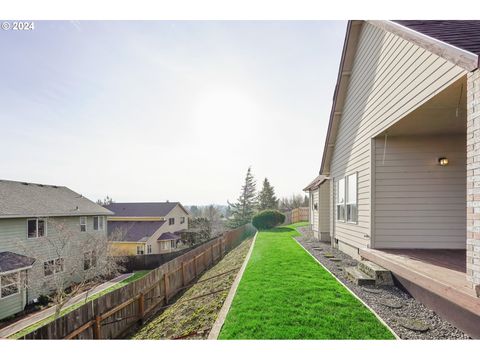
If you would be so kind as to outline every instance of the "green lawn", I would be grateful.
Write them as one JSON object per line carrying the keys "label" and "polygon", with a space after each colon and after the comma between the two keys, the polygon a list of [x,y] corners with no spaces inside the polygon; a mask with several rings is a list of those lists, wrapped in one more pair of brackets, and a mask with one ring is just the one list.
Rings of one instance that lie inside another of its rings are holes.
{"label": "green lawn", "polygon": [[[65,308],[60,311],[60,317],[82,306],[87,302],[89,302],[106,294],[122,287],[134,281],[139,279],[147,274],[150,270],[145,270],[136,272],[131,276],[104,290],[100,292],[90,296],[85,300]],[[16,333],[8,337],[11,339],[18,339],[52,321],[56,318],[52,315],[36,323],[31,325]]]}
{"label": "green lawn", "polygon": [[252,254],[221,332],[219,339],[394,339],[393,334],[360,302],[340,284],[303,249],[292,237],[300,235],[295,228],[304,225],[303,223],[279,227],[272,230],[259,232]]}

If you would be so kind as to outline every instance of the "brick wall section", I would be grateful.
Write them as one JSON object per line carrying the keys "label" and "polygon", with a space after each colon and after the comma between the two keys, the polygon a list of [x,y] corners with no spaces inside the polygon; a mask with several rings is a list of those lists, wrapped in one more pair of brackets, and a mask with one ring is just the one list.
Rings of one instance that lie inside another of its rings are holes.
{"label": "brick wall section", "polygon": [[480,296],[480,69],[467,74],[467,278],[475,288],[477,292],[477,296]]}

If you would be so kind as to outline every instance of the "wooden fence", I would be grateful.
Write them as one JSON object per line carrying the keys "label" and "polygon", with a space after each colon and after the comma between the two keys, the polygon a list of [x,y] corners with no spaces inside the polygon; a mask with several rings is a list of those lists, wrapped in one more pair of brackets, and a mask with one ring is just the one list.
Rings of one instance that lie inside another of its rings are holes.
{"label": "wooden fence", "polygon": [[246,238],[254,233],[254,228],[249,224],[236,229],[226,232],[221,236],[211,240],[172,260],[151,271],[144,277],[83,305],[75,310],[64,315],[23,337],[23,339],[111,339],[120,337],[133,326],[141,322],[156,309],[169,303],[170,299],[192,282],[203,272],[212,266],[225,256],[228,252],[237,246]]}
{"label": "wooden fence", "polygon": [[296,208],[290,211],[288,211],[284,213],[285,217],[285,221],[284,224],[287,224],[286,225],[302,221],[309,221],[309,208],[307,207],[299,207],[301,208]]}
{"label": "wooden fence", "polygon": [[294,223],[302,221],[308,221],[309,219],[309,208],[307,207],[301,207],[292,210],[292,223]]}

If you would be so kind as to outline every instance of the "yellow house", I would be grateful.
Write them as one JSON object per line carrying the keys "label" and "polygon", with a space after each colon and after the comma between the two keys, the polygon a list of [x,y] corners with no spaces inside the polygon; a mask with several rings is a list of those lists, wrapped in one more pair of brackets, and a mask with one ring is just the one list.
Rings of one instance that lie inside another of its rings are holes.
{"label": "yellow house", "polygon": [[125,256],[130,255],[159,254],[177,251],[181,231],[188,229],[188,222],[189,212],[178,202],[157,202],[153,203],[113,203],[105,207],[112,211],[116,214],[108,218],[107,226],[109,236],[111,240],[112,250],[112,254]]}

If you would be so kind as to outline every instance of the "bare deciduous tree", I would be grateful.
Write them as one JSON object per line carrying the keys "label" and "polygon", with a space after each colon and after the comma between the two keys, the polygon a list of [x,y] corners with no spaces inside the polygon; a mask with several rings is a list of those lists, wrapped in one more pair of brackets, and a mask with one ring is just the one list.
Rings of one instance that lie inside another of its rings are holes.
{"label": "bare deciduous tree", "polygon": [[[59,316],[62,309],[68,301],[85,290],[85,302],[89,295],[89,290],[96,284],[118,275],[123,270],[121,258],[111,256],[111,243],[105,233],[94,234],[89,232],[83,232],[79,233],[73,230],[72,224],[68,224],[64,219],[46,218],[47,230],[47,235],[39,239],[42,243],[34,246],[23,243],[19,244],[22,248],[25,255],[44,261],[43,265],[43,287],[50,292],[50,297],[55,307],[55,317]],[[45,251],[49,253],[52,260],[45,261]],[[42,282],[41,278],[31,278],[30,282]],[[34,286],[33,283],[26,286]]]}

